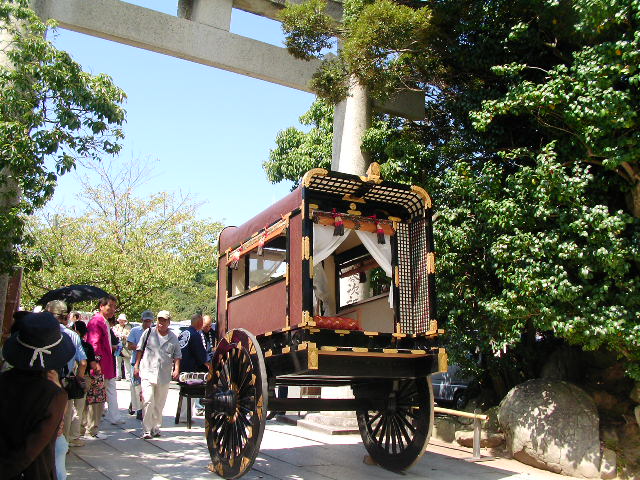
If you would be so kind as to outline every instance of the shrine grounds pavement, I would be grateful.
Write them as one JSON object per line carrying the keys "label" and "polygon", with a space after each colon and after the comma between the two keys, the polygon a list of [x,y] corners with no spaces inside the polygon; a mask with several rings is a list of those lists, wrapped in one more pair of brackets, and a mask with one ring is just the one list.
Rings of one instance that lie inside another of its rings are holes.
{"label": "shrine grounds pavement", "polygon": [[[268,421],[258,457],[251,471],[242,478],[248,480],[302,480],[437,480],[465,480],[469,479],[492,480],[566,480],[573,478],[535,469],[508,458],[495,458],[477,462],[465,461],[473,454],[470,449],[436,440],[429,444],[427,451],[413,467],[403,474],[392,473],[377,466],[363,463],[366,452],[358,435],[330,435],[291,425],[276,419]],[[127,414],[126,407],[129,403],[129,390],[127,381],[118,381],[119,404],[125,424],[118,426],[108,425],[103,429],[106,439],[87,441],[85,446],[72,448],[67,456],[67,468],[69,480],[216,480],[218,476],[208,471],[209,456],[204,437],[204,418],[195,416],[192,428],[188,429],[184,420],[178,425],[174,424],[178,395],[177,386],[171,388],[164,411],[162,437],[150,440],[142,440],[141,423]]]}

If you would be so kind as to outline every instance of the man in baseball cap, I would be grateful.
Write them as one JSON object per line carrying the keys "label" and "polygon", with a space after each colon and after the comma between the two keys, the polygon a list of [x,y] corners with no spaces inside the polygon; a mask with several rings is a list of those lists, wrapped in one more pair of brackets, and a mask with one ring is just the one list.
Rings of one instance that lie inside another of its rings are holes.
{"label": "man in baseball cap", "polygon": [[146,331],[138,344],[136,362],[134,369],[134,375],[139,376],[141,381],[143,404],[143,439],[149,439],[160,436],[160,429],[162,422],[162,411],[166,402],[167,395],[171,379],[177,380],[179,375],[181,356],[181,351],[178,339],[174,333],[169,330],[171,315],[167,310],[161,310],[157,316],[157,324],[155,328],[151,328]]}
{"label": "man in baseball cap", "polygon": [[127,346],[131,353],[130,364],[130,372],[129,377],[130,381],[131,403],[129,410],[130,415],[135,414],[138,420],[142,420],[142,406],[140,398],[141,392],[140,379],[134,376],[133,371],[136,360],[137,352],[137,346],[145,330],[151,327],[155,316],[152,310],[144,310],[141,315],[141,325],[132,328],[127,338]]}

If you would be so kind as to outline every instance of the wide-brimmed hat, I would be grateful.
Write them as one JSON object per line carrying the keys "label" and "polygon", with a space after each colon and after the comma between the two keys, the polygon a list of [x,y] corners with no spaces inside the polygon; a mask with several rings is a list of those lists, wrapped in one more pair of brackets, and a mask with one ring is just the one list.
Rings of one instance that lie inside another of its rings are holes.
{"label": "wide-brimmed hat", "polygon": [[75,354],[75,346],[68,335],[62,334],[59,323],[50,312],[41,312],[39,313],[30,313],[22,318],[18,330],[7,339],[3,347],[3,355],[5,360],[15,368],[25,370],[42,370],[59,369],[69,362]]}
{"label": "wide-brimmed hat", "polygon": [[122,320],[127,320],[126,314],[122,313],[118,316],[117,320],[119,321]]}

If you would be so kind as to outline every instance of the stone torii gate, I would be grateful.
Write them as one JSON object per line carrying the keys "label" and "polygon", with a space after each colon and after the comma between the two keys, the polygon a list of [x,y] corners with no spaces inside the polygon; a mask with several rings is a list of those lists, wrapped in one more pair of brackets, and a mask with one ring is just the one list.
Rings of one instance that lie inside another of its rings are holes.
{"label": "stone torii gate", "polygon": [[[235,8],[276,20],[278,12],[284,7],[284,0],[178,0],[177,15],[173,16],[118,0],[32,0],[33,9],[45,20],[52,18],[63,28],[203,64],[304,91],[313,93],[308,84],[321,63],[317,60],[305,61],[296,59],[284,48],[275,46],[230,32],[231,12]],[[416,92],[407,92],[384,104],[371,103],[364,89],[356,85],[351,88],[349,97],[335,108],[332,170],[363,175],[369,163],[360,148],[363,134],[370,124],[371,108],[413,120],[424,119],[424,95]],[[342,4],[340,0],[328,0],[327,13],[339,21],[342,15]]]}

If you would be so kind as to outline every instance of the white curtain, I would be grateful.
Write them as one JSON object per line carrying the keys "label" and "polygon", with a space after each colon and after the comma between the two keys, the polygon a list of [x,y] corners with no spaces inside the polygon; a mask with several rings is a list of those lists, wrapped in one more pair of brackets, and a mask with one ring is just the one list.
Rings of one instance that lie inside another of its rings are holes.
{"label": "white curtain", "polygon": [[367,250],[372,256],[384,271],[388,277],[392,277],[391,256],[391,248],[389,236],[385,235],[385,244],[379,244],[377,240],[377,233],[370,232],[359,230],[355,230],[355,232]]}
{"label": "white curtain", "polygon": [[332,316],[336,313],[334,307],[335,303],[334,292],[330,289],[329,289],[327,277],[322,264],[317,264],[314,268],[313,288],[314,298],[314,306],[317,298],[323,302],[324,312],[325,316]]}
{"label": "white curtain", "polygon": [[[327,315],[333,315],[333,292],[329,291],[327,279],[324,269],[320,263],[332,254],[349,236],[351,232],[355,232],[364,246],[388,277],[392,277],[391,255],[391,244],[389,236],[385,234],[385,244],[379,244],[377,240],[377,233],[346,229],[343,236],[333,236],[334,227],[317,224],[314,224],[313,241],[314,285],[314,295],[323,302]],[[389,305],[393,309],[393,289],[391,284],[389,296]]]}
{"label": "white curtain", "polygon": [[[369,232],[360,230],[356,230],[355,232],[367,250],[372,256],[383,270],[388,277],[392,277],[392,272],[391,257],[392,259],[391,245],[389,235],[385,235],[385,244],[379,244],[377,240],[377,233]],[[393,308],[393,286],[391,283],[389,290],[389,304],[390,308]]]}
{"label": "white curtain", "polygon": [[320,263],[332,254],[347,238],[352,230],[346,229],[344,235],[340,236],[334,236],[334,227],[317,224],[314,223],[313,240],[313,258],[314,266]]}
{"label": "white curtain", "polygon": [[330,316],[335,314],[334,304],[335,306],[334,292],[329,290],[327,277],[321,262],[330,256],[347,238],[350,234],[351,230],[346,229],[343,236],[333,236],[334,226],[326,226],[314,223],[313,244],[314,281],[313,279],[314,296],[318,299],[322,301],[325,311],[325,315]]}

